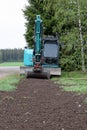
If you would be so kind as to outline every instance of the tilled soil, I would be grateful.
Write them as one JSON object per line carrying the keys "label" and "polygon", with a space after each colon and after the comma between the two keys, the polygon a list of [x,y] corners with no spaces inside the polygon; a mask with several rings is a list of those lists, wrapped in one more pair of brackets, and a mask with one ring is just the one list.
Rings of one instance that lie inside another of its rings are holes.
{"label": "tilled soil", "polygon": [[0,130],[87,130],[87,106],[84,102],[84,98],[85,99],[87,95],[78,95],[74,93],[70,92],[65,92],[61,89],[59,88],[57,84],[54,84],[51,80],[41,79],[22,79],[19,84],[17,90],[13,92],[0,92]]}

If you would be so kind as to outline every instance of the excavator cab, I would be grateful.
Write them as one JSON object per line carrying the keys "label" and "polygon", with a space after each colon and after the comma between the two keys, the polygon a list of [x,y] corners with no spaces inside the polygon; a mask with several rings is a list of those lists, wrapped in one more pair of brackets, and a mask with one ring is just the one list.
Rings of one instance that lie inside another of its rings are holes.
{"label": "excavator cab", "polygon": [[44,40],[43,45],[44,46],[43,49],[43,56],[45,60],[44,61],[44,66],[51,67],[59,67],[59,46],[58,39],[56,37],[52,36],[48,37],[47,36]]}

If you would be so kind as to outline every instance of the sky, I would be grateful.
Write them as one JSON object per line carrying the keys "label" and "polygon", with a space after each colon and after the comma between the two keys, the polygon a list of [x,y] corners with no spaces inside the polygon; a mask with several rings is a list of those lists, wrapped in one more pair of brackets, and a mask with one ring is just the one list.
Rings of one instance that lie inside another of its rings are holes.
{"label": "sky", "polygon": [[26,21],[23,15],[22,8],[23,10],[26,4],[27,6],[27,0],[1,0],[0,3],[0,49],[5,49],[12,48],[10,49],[17,48],[24,48],[27,44],[26,42],[23,34],[25,33],[25,27],[24,25]]}

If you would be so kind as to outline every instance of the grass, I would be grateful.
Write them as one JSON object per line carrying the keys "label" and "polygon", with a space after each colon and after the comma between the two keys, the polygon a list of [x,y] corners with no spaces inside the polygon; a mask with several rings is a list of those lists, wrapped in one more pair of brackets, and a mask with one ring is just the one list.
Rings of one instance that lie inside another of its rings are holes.
{"label": "grass", "polygon": [[[8,76],[2,79],[0,79],[0,91],[11,91],[15,90],[20,79],[20,76],[18,75],[12,75]],[[5,63],[0,63],[0,67],[1,67],[4,66],[2,67],[13,66],[22,66],[23,64],[23,62],[3,62]]]}
{"label": "grass", "polygon": [[61,79],[60,82],[62,88],[66,91],[71,91],[84,93],[87,92],[87,78],[86,80],[84,79]]}
{"label": "grass", "polygon": [[59,78],[53,78],[52,80],[59,84],[61,88],[62,87],[65,91],[71,91],[81,93],[87,93],[87,73],[79,72],[63,72],[61,77]]}
{"label": "grass", "polygon": [[87,97],[84,101],[85,104],[87,104]]}
{"label": "grass", "polygon": [[8,76],[2,79],[0,79],[0,91],[12,91],[16,89],[18,82],[19,84],[20,76],[18,75],[11,75],[9,76]]}
{"label": "grass", "polygon": [[0,63],[0,66],[22,66],[23,64],[23,62],[2,62],[4,63]]}

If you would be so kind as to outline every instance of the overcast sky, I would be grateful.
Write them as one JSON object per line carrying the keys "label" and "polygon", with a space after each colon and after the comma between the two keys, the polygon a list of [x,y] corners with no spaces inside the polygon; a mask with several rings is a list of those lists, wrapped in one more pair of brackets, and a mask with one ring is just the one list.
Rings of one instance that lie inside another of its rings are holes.
{"label": "overcast sky", "polygon": [[27,3],[27,0],[1,0],[0,3],[0,49],[9,48],[24,48],[26,44],[26,42],[23,35],[25,33],[25,29],[24,25],[25,21],[23,14],[23,11],[22,13],[21,9],[25,9],[24,8]]}

